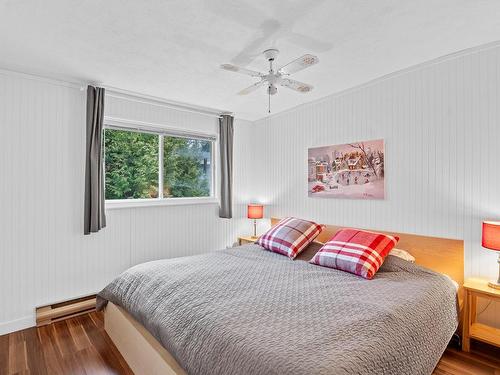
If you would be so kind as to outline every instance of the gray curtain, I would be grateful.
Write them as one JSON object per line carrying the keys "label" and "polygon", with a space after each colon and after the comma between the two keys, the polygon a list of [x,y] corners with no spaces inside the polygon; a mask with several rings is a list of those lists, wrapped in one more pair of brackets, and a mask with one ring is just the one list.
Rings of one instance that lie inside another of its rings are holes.
{"label": "gray curtain", "polygon": [[222,115],[219,119],[219,131],[221,175],[221,202],[219,212],[219,217],[224,218],[232,218],[232,186],[233,164],[233,117],[229,115]]}
{"label": "gray curtain", "polygon": [[85,235],[98,231],[106,226],[104,186],[103,163],[103,154],[102,149],[103,135],[104,102],[105,90],[102,88],[94,87],[89,85],[87,89],[86,137],[86,161],[85,184],[84,230]]}

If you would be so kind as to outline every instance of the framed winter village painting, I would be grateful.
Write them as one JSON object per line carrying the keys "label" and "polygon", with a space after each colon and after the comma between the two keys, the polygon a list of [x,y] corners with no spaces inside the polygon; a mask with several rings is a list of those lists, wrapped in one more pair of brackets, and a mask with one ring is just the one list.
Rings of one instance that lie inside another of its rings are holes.
{"label": "framed winter village painting", "polygon": [[384,176],[384,139],[312,148],[308,149],[308,196],[313,197],[368,199],[384,199],[385,195]]}

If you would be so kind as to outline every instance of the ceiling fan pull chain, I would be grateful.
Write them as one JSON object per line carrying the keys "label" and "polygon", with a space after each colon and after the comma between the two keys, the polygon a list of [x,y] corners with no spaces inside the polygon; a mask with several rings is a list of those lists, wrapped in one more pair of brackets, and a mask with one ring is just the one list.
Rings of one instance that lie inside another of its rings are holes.
{"label": "ceiling fan pull chain", "polygon": [[268,112],[270,115],[271,111],[271,95],[269,91],[268,93]]}

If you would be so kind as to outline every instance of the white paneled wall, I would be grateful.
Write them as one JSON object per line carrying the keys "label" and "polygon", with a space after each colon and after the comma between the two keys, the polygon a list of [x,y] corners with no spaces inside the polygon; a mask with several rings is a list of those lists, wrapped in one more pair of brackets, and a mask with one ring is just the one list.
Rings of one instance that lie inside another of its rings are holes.
{"label": "white paneled wall", "polygon": [[[251,231],[251,224],[243,217],[248,195],[249,178],[247,172],[251,124],[243,121],[235,121],[235,216],[234,220],[218,219],[218,206],[213,204],[135,208],[110,210],[107,214],[107,228],[90,236],[83,236],[83,197],[85,138],[85,93],[76,86],[19,74],[0,71],[0,307],[0,334],[34,324],[34,307],[41,305],[98,291],[122,271],[137,263],[160,258],[189,255],[231,246],[237,235]],[[106,103],[106,114],[110,116],[162,124],[213,133],[217,131],[216,118],[174,110],[159,105],[109,98]]]}
{"label": "white paneled wall", "polygon": [[[371,83],[335,96],[257,121],[254,138],[259,141],[255,159],[259,168],[253,191],[254,197],[270,205],[266,213],[278,216],[293,215],[314,219],[326,223],[422,234],[426,235],[465,239],[465,274],[494,278],[498,270],[495,253],[481,248],[481,220],[487,218],[500,219],[500,174],[499,165],[500,115],[500,47],[494,47],[467,53],[427,64]],[[386,140],[386,199],[377,201],[307,198],[307,149],[311,147],[381,138]],[[495,320],[500,327],[500,308],[490,307],[481,317],[486,320]]]}
{"label": "white paneled wall", "polygon": [[[498,170],[498,141],[500,137],[500,48],[495,47],[462,54],[420,66],[331,97],[255,122],[235,121],[235,220],[219,219],[217,205],[169,206],[108,210],[108,227],[97,234],[83,237],[83,192],[85,132],[85,92],[73,85],[0,71],[0,334],[32,325],[36,306],[97,291],[124,269],[137,263],[160,258],[190,255],[231,245],[238,234],[249,233],[251,226],[245,217],[245,204],[252,200],[267,204],[266,216],[296,215],[328,223],[465,239],[465,274],[492,277],[496,274],[495,254],[480,247],[480,223],[483,218],[500,218],[500,174]],[[386,144],[386,200],[376,201],[307,198],[307,149],[311,147],[384,137]],[[209,116],[174,110],[161,105],[111,97],[106,102],[106,116],[216,133],[217,121]],[[481,318],[500,325],[500,307],[488,306]],[[261,221],[259,231],[264,230],[267,221]]]}

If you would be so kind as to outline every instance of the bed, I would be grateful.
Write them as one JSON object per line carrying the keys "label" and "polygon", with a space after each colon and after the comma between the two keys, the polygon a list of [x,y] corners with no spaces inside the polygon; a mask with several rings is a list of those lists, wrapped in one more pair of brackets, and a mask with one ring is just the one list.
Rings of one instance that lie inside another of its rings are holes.
{"label": "bed", "polygon": [[[301,257],[294,261],[251,244],[195,256],[156,261],[138,265],[126,271],[105,288],[98,296],[98,308],[105,310],[105,329],[136,374],[299,374],[430,374],[458,326],[460,293],[449,277],[461,285],[463,281],[463,241],[400,234],[399,248],[406,248],[416,259],[416,265],[392,256],[388,257],[374,279],[369,281],[344,272],[311,265],[307,261],[321,244],[312,244]],[[328,225],[317,240],[324,241],[340,228]]]}

